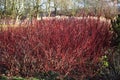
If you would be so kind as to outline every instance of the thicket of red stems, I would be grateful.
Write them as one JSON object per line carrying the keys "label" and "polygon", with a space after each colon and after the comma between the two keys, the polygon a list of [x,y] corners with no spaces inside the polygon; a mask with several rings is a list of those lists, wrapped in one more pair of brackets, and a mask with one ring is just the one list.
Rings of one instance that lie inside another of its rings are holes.
{"label": "thicket of red stems", "polygon": [[33,25],[26,27],[19,27],[15,28],[9,27],[8,30],[4,30],[0,32],[0,62],[5,64],[8,68],[8,73],[6,74],[13,75],[30,76],[34,76],[40,73],[40,72],[55,71],[61,74],[62,75],[74,77],[79,78],[77,77],[82,78],[88,76],[93,76],[99,68],[100,67],[98,64],[100,60],[101,56],[105,55],[105,52],[108,47],[109,49],[109,45],[111,37],[111,33],[109,29],[110,29],[111,24],[106,21],[101,21],[98,17],[98,19],[87,18],[79,19],[73,18],[69,18],[71,19],[58,19],[48,20],[38,21],[34,21],[34,25]]}

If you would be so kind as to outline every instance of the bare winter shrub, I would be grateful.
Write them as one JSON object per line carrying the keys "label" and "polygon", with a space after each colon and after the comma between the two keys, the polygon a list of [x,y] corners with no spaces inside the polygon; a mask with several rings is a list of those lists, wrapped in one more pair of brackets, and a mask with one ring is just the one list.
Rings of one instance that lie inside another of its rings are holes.
{"label": "bare winter shrub", "polygon": [[117,0],[91,0],[93,1],[89,0],[83,0],[85,1],[84,8],[81,8],[78,12],[77,10],[76,16],[82,16],[82,15],[86,16],[90,15],[88,16],[100,16],[104,17],[108,19],[112,19],[116,18],[116,17],[118,13],[118,7]]}
{"label": "bare winter shrub", "polygon": [[34,76],[39,73],[44,71],[45,72],[49,71],[50,70],[55,71],[61,74],[61,75],[68,76],[68,75],[77,78],[82,78],[88,76],[92,76],[95,74],[99,67],[99,65],[98,65],[100,57],[104,55],[104,51],[109,47],[109,41],[111,37],[111,33],[109,29],[111,25],[108,21],[101,21],[98,17],[97,19],[91,18],[75,19],[77,18],[71,18],[67,19],[57,19],[38,21],[34,21],[34,25],[33,26],[25,27],[10,28],[6,31],[1,31],[0,34],[0,62],[3,62],[10,67],[8,74],[13,75],[30,76]]}

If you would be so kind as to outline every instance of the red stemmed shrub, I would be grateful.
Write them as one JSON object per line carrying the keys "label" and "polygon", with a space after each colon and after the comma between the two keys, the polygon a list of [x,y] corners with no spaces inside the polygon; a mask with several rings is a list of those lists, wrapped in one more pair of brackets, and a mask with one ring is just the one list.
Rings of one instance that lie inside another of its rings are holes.
{"label": "red stemmed shrub", "polygon": [[3,64],[10,68],[7,69],[9,69],[7,74],[11,75],[32,76],[36,76],[34,75],[41,73],[39,72],[55,71],[61,74],[61,75],[68,76],[68,75],[77,78],[82,78],[88,76],[93,76],[99,68],[100,67],[98,64],[101,57],[101,56],[105,55],[105,51],[109,46],[109,41],[111,37],[111,32],[109,31],[111,24],[106,20],[100,20],[100,18],[91,18],[85,17],[82,19],[75,18],[61,19],[57,19],[38,21],[33,21],[34,25],[33,25],[26,27],[18,27],[14,28],[10,27],[6,30],[0,32],[0,62],[5,63]]}

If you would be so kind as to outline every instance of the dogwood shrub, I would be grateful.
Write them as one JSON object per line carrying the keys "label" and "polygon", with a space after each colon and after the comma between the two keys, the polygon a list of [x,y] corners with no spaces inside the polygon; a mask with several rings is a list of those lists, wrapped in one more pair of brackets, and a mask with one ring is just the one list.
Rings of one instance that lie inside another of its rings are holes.
{"label": "dogwood shrub", "polygon": [[[100,66],[99,65],[100,58],[104,55],[105,55],[105,52],[109,46],[110,41],[111,37],[111,33],[109,29],[110,29],[111,25],[108,20],[100,20],[100,18],[84,18],[84,17],[81,19],[74,18],[60,19],[52,19],[48,20],[34,21],[34,25],[29,26],[25,27],[18,27],[14,28],[10,27],[6,30],[1,31],[0,34],[0,62],[5,64],[4,65],[4,66],[8,67],[7,70],[8,70],[7,74],[12,75],[30,76],[34,76],[42,72],[54,71],[59,73],[61,75],[66,76],[70,76],[76,78],[83,78],[87,76],[92,76],[96,73]],[[4,64],[0,64],[2,67]]]}

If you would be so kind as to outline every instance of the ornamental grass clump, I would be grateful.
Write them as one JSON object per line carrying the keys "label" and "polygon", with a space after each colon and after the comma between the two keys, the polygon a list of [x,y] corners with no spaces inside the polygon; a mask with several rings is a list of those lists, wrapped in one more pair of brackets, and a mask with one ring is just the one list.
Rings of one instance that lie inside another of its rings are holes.
{"label": "ornamental grass clump", "polygon": [[[100,18],[89,18],[91,17],[85,18],[84,17],[81,19],[74,18],[62,19],[54,19],[48,20],[34,21],[34,25],[29,26],[25,27],[17,27],[15,28],[9,27],[9,29],[1,31],[0,34],[0,63],[4,63],[4,67],[5,66],[8,67],[6,74],[7,75],[18,75],[26,77],[27,76],[33,76],[38,75],[42,72],[54,71],[58,73],[63,77],[69,76],[77,79],[81,79],[88,76],[94,76],[100,66],[99,65],[100,58],[104,55],[105,55],[105,51],[109,48],[109,45],[111,37],[111,33],[109,29],[110,29],[111,25],[107,20],[102,21]],[[0,64],[0,66],[3,66],[3,64]]]}

